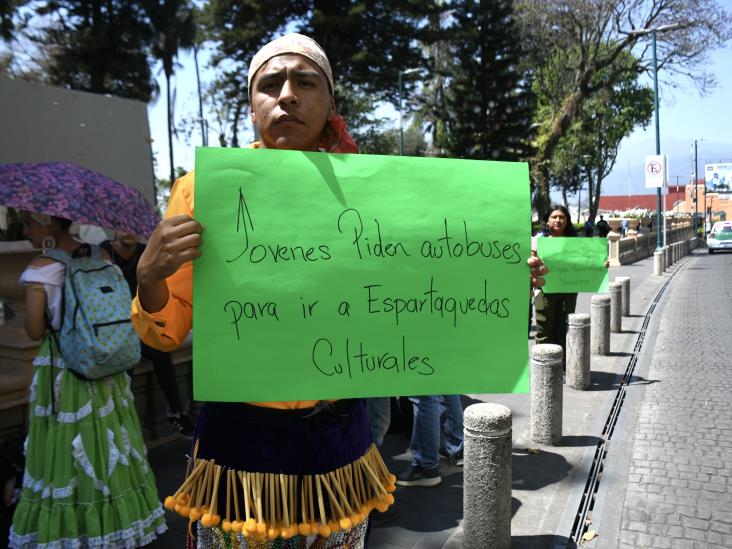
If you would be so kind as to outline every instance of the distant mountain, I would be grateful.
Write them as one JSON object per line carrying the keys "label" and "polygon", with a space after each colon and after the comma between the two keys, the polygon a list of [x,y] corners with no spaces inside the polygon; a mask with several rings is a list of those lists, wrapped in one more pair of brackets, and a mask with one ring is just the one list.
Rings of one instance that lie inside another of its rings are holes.
{"label": "distant mountain", "polygon": [[[654,190],[645,188],[645,177],[644,172],[645,156],[655,154],[655,135],[651,129],[637,133],[622,142],[615,168],[603,182],[602,194],[608,196],[634,194],[652,194]],[[677,178],[680,185],[692,183],[694,169],[693,163],[694,159],[693,141],[671,138],[665,139],[661,137],[661,153],[668,155],[669,175],[669,184],[676,184]],[[702,180],[706,163],[732,162],[732,143],[726,143],[707,141],[699,141],[697,145],[698,153],[698,176]]]}

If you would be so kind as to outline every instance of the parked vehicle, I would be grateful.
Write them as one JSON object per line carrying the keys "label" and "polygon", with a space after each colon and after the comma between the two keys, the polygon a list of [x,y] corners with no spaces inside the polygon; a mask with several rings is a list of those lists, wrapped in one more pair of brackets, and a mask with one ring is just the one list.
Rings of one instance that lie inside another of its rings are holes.
{"label": "parked vehicle", "polygon": [[711,254],[719,250],[732,250],[732,221],[725,221],[723,222],[716,222],[707,236],[706,241],[709,253]]}

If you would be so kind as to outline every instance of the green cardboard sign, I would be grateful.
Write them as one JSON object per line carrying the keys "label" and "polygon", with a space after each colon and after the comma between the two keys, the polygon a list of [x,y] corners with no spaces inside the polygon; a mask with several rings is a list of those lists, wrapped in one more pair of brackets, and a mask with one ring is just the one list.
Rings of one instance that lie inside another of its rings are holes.
{"label": "green cardboard sign", "polygon": [[595,293],[606,292],[608,287],[608,270],[604,265],[608,257],[608,243],[606,238],[558,237],[560,238],[537,238],[537,254],[549,269],[542,291],[547,294],[560,293],[590,292]]}
{"label": "green cardboard sign", "polygon": [[196,152],[195,216],[205,227],[201,258],[194,263],[194,397],[202,401],[271,401],[380,396],[528,391],[526,323],[529,292],[530,218],[527,164],[464,160],[313,153],[280,150],[200,148]]}

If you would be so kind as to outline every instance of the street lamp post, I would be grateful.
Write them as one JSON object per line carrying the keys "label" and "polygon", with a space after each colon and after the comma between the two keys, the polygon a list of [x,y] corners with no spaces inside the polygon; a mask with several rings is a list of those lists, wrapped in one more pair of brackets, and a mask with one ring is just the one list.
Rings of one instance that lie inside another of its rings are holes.
{"label": "street lamp post", "polygon": [[[657,64],[656,37],[657,29],[652,29],[652,49],[653,61],[654,83],[654,105],[655,127],[656,155],[660,155],[660,135],[659,116],[658,93],[658,80],[657,75],[658,71]],[[662,239],[661,230],[662,224],[661,201],[661,194],[662,190],[659,186],[657,189],[657,239],[656,237],[657,250],[662,248]]]}
{"label": "street lamp post", "polygon": [[698,209],[698,154],[697,141],[695,138],[694,143],[694,204],[695,208],[694,221],[693,228],[694,226],[695,238],[696,236],[697,227]]}
{"label": "street lamp post", "polygon": [[[658,27],[641,29],[629,32],[629,34],[640,35],[644,35],[651,34],[652,38],[653,82],[654,80],[654,109],[655,127],[656,155],[660,155],[660,137],[658,93],[658,72],[657,59],[656,36],[657,32],[666,32],[680,28],[685,25],[679,23],[678,23]],[[662,190],[659,186],[657,189],[657,236],[656,241],[658,251],[663,247],[661,231],[662,218],[661,199]]]}
{"label": "street lamp post", "polygon": [[[578,198],[577,197],[578,203],[577,222],[580,223],[581,209],[581,193],[583,184],[582,183],[582,170],[586,165],[585,160],[592,157],[590,155],[586,154],[580,156],[580,171],[579,175]],[[588,177],[588,197],[590,193],[589,185],[590,185]],[[587,173],[586,167],[584,172]]]}
{"label": "street lamp post", "polygon": [[400,134],[399,151],[400,156],[404,156],[404,145],[403,122],[403,76],[421,71],[419,68],[411,68],[398,72],[398,93],[399,129]]}

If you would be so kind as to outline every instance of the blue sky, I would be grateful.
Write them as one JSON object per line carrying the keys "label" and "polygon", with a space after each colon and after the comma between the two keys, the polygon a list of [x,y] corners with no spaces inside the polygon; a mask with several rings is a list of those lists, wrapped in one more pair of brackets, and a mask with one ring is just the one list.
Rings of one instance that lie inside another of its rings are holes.
{"label": "blue sky", "polygon": [[[661,152],[669,155],[669,173],[671,183],[679,179],[679,183],[688,183],[692,172],[691,151],[693,140],[698,139],[699,173],[703,173],[704,162],[732,161],[732,43],[709,54],[709,69],[716,75],[718,86],[703,96],[689,81],[679,80],[681,88],[673,90],[660,88],[661,99],[659,113],[661,140]],[[643,173],[644,157],[655,153],[655,130],[652,122],[645,130],[638,129],[622,142],[614,171],[605,182],[603,194],[638,194],[650,192],[644,189]],[[176,117],[180,119],[197,111],[196,86],[192,55],[183,55],[180,60],[182,66],[177,73],[175,83],[177,90]],[[157,103],[148,109],[154,152],[157,159],[156,174],[167,178],[168,165],[164,91]],[[175,164],[191,170],[194,164],[194,147],[201,144],[201,135],[197,131],[186,144],[182,135],[175,143]],[[381,115],[393,118],[396,126],[397,117],[392,108],[386,108]],[[720,4],[728,11],[732,13],[732,0],[720,0]],[[245,143],[251,136],[248,126],[242,136]],[[215,135],[211,134],[208,142],[215,144]],[[160,75],[161,92],[165,79]],[[204,72],[203,78],[212,76]]]}

